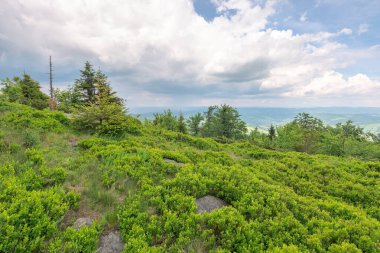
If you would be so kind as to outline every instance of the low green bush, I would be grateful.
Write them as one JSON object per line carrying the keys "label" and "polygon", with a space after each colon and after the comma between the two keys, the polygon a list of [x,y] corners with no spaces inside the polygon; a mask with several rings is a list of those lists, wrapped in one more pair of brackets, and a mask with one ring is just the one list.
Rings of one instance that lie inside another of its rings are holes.
{"label": "low green bush", "polygon": [[88,226],[84,226],[78,229],[75,229],[70,227],[65,230],[61,236],[61,237],[57,238],[51,242],[49,248],[49,252],[54,253],[93,253],[97,249],[97,245],[99,240],[101,230],[100,226],[96,223],[92,224],[94,225]]}
{"label": "low green bush", "polygon": [[31,148],[37,146],[40,142],[40,137],[39,133],[35,130],[30,129],[26,129],[26,130],[22,132],[22,138],[23,142],[22,145],[26,148]]}

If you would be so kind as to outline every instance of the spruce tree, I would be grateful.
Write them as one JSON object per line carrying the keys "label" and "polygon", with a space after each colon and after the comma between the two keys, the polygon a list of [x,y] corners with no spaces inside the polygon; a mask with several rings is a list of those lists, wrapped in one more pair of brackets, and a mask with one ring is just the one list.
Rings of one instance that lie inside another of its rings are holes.
{"label": "spruce tree", "polygon": [[187,133],[187,128],[186,124],[185,119],[182,113],[181,113],[178,119],[178,131],[182,133],[186,133],[185,134]]}
{"label": "spruce tree", "polygon": [[268,137],[272,142],[273,140],[274,139],[276,135],[276,131],[274,126],[273,125],[272,123],[270,127],[268,130]]}
{"label": "spruce tree", "polygon": [[91,63],[87,61],[85,63],[84,69],[80,71],[81,74],[79,79],[76,80],[74,86],[80,93],[80,100],[82,105],[87,105],[95,101],[95,96],[96,92],[95,81],[96,73]]}
{"label": "spruce tree", "polygon": [[92,132],[95,132],[102,135],[117,136],[122,134],[130,129],[130,123],[131,119],[126,114],[126,110],[124,107],[123,100],[117,97],[115,92],[112,89],[107,79],[107,76],[99,70],[95,73],[93,82],[94,84],[94,93],[92,101],[88,101],[85,107],[80,111],[77,114],[74,121],[78,129],[85,130]]}
{"label": "spruce tree", "polygon": [[101,100],[106,103],[110,104],[114,103],[119,105],[122,106],[124,101],[120,98],[116,96],[116,92],[112,90],[112,89],[107,79],[108,79],[106,75],[100,70],[98,70],[95,75],[94,81],[95,85],[96,94],[95,99],[95,101],[99,102]]}
{"label": "spruce tree", "polygon": [[222,105],[220,106],[210,106],[205,114],[205,122],[203,128],[203,135],[207,137],[219,137],[231,139],[239,139],[244,137],[247,131],[246,123],[240,119],[240,115],[236,109],[228,105]]}
{"label": "spruce tree", "polygon": [[201,114],[201,113],[194,114],[196,115],[190,117],[187,121],[191,134],[195,135],[193,136],[198,136],[200,134],[201,128],[201,123],[204,118],[203,117]]}
{"label": "spruce tree", "polygon": [[43,109],[48,107],[48,103],[49,97],[40,90],[41,88],[39,83],[31,78],[28,74],[23,74],[22,78],[15,76],[12,80],[6,79],[2,81],[2,85],[5,86],[1,89],[2,95],[2,99],[6,101],[18,103],[28,105],[37,109]]}
{"label": "spruce tree", "polygon": [[19,82],[21,90],[22,96],[20,102],[21,104],[25,104],[40,110],[48,107],[48,101],[49,97],[40,90],[40,86],[38,82],[32,79],[28,74],[24,74],[22,79],[16,78],[15,77],[16,82]]}

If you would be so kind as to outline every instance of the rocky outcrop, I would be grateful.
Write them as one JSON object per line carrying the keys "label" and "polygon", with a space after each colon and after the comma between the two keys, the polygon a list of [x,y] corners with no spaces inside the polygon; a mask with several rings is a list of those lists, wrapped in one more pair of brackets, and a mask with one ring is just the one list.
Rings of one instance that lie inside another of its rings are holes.
{"label": "rocky outcrop", "polygon": [[82,217],[84,218],[79,218],[75,221],[73,225],[74,229],[78,229],[77,230],[84,226],[91,226],[93,223],[93,219],[92,219],[89,217]]}
{"label": "rocky outcrop", "polygon": [[124,247],[124,243],[122,241],[120,236],[120,232],[117,230],[113,231],[111,231],[101,236],[100,241],[99,248],[97,252],[100,253],[118,253],[122,252]]}
{"label": "rocky outcrop", "polygon": [[208,195],[201,198],[197,199],[196,200],[197,209],[198,213],[210,212],[213,210],[221,208],[228,205],[227,204],[227,203],[221,199],[213,196]]}
{"label": "rocky outcrop", "polygon": [[163,160],[168,163],[169,163],[173,164],[177,166],[181,166],[185,164],[184,163],[178,162],[174,160],[166,158],[163,159]]}

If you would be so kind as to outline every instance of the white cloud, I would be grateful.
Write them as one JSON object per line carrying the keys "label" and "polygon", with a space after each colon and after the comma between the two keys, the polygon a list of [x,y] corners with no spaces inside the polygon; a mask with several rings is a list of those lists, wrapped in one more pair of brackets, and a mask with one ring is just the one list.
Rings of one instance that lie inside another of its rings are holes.
{"label": "white cloud", "polygon": [[313,79],[306,85],[301,86],[296,90],[286,93],[287,96],[308,96],[312,95],[323,96],[327,95],[350,96],[354,96],[362,94],[367,94],[375,91],[379,95],[378,89],[380,89],[380,82],[378,81],[369,79],[366,75],[360,74],[350,77],[344,79],[343,75],[335,71],[328,71],[321,76]]}
{"label": "white cloud", "polygon": [[352,34],[352,30],[348,28],[344,28],[337,34],[340,35],[351,35]]}
{"label": "white cloud", "polygon": [[367,24],[360,24],[358,29],[358,33],[359,35],[363,33],[367,33],[369,30],[369,25]]}
{"label": "white cloud", "polygon": [[301,15],[300,20],[300,22],[307,22],[308,21],[307,12],[305,12]]}
{"label": "white cloud", "polygon": [[[275,13],[275,1],[267,1],[263,4],[259,5],[249,0],[213,0],[220,15],[208,23],[194,11],[192,0],[178,0],[174,1],[154,0],[135,1],[71,0],[16,0],[12,1],[0,0],[3,11],[0,17],[0,55],[9,54],[21,60],[24,54],[45,60],[51,53],[57,64],[81,68],[83,58],[97,61],[115,73],[114,79],[118,80],[119,90],[126,91],[125,95],[140,94],[142,99],[131,99],[136,103],[145,103],[145,99],[156,105],[157,96],[153,99],[155,92],[163,94],[173,87],[174,82],[179,89],[188,91],[189,87],[200,91],[222,97],[232,96],[238,104],[246,96],[254,96],[256,91],[274,97],[283,95],[296,97],[311,94],[316,96],[343,92],[345,87],[364,95],[378,88],[378,82],[363,75],[355,75],[346,79],[335,70],[349,63],[336,56],[346,46],[333,40],[338,36],[352,34],[352,30],[345,28],[336,33],[322,33],[297,35],[290,30],[275,30],[268,28],[268,18]],[[162,94],[163,99],[169,103],[174,103],[174,99]],[[307,12],[300,17],[302,22],[307,22]],[[129,89],[120,88],[125,82]]]}

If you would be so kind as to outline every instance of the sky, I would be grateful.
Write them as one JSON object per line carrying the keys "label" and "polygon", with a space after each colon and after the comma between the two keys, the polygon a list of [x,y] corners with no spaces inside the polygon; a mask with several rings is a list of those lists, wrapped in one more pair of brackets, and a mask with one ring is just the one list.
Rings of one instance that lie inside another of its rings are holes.
{"label": "sky", "polygon": [[49,55],[53,59],[55,87],[63,88],[73,84],[87,60],[106,73],[112,86],[127,102],[127,107],[166,107],[181,108],[189,106],[206,106],[225,103],[238,107],[296,107],[363,106],[380,107],[380,0],[170,0],[112,0],[0,0],[0,78],[11,77],[25,72],[41,83],[43,89],[47,91]]}

